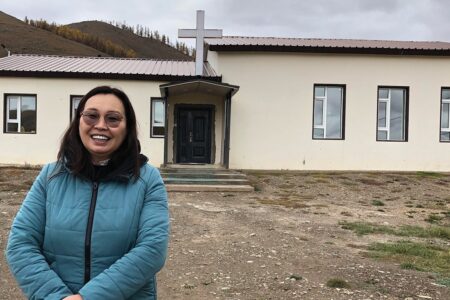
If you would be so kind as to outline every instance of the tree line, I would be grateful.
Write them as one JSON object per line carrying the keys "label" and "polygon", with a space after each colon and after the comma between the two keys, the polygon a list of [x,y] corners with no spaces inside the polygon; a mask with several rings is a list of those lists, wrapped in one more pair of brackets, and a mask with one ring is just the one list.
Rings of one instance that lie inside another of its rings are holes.
{"label": "tree line", "polygon": [[136,57],[135,51],[131,49],[127,49],[110,41],[91,34],[85,33],[77,29],[64,25],[57,25],[55,22],[49,23],[45,20],[35,20],[29,19],[25,16],[24,22],[35,27],[49,31],[63,37],[86,45],[108,54],[114,57],[123,57],[132,58]]}
{"label": "tree line", "polygon": [[129,25],[125,22],[109,21],[104,22],[116,27],[130,32],[141,37],[148,38],[155,40],[158,40],[164,44],[168,45],[189,56],[195,57],[195,48],[189,47],[183,42],[176,41],[175,44],[171,42],[168,36],[164,34],[160,34],[157,30],[152,31],[151,29],[145,26],[138,24],[135,26]]}
{"label": "tree line", "polygon": [[[84,44],[114,57],[123,57],[132,58],[136,57],[136,52],[131,49],[125,48],[107,39],[101,38],[97,36],[83,32],[78,29],[63,25],[58,25],[54,22],[50,23],[43,19],[37,20],[29,19],[25,16],[24,22],[35,27],[49,31],[68,39]],[[171,43],[168,36],[159,33],[157,30],[153,31],[148,28],[141,25],[130,26],[125,23],[110,21],[105,23],[107,23],[116,27],[130,32],[141,37],[155,40],[174,48],[183,53],[190,56],[195,56],[195,49],[188,47],[185,43],[176,41],[175,45]]]}

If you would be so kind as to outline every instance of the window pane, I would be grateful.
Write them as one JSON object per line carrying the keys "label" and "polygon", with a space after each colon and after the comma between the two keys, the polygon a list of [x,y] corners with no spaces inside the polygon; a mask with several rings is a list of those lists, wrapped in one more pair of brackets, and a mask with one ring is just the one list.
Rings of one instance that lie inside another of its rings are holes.
{"label": "window pane", "polygon": [[153,127],[153,131],[152,135],[155,136],[164,136],[165,132],[164,127]]}
{"label": "window pane", "polygon": [[323,138],[324,136],[324,130],[322,129],[314,129],[314,130],[313,134],[314,138]]}
{"label": "window pane", "polygon": [[35,97],[24,96],[23,98],[22,96],[21,111],[21,132],[35,132],[36,130],[36,101]]}
{"label": "window pane", "polygon": [[7,126],[7,132],[18,132],[18,124],[16,123],[8,123]]}
{"label": "window pane", "polygon": [[450,89],[443,89],[442,92],[442,99],[450,99]]}
{"label": "window pane", "polygon": [[341,138],[341,118],[342,96],[342,88],[332,87],[327,88],[327,104],[326,127],[326,132],[327,138]]}
{"label": "window pane", "polygon": [[404,89],[391,89],[390,125],[390,140],[404,140],[404,106],[405,108],[404,101],[405,103],[404,94]]}
{"label": "window pane", "polygon": [[72,97],[72,120],[77,114],[77,109],[82,98],[83,97]]}
{"label": "window pane", "polygon": [[441,141],[450,141],[450,132],[442,132],[441,130]]}
{"label": "window pane", "polygon": [[321,100],[315,100],[314,103],[314,125],[322,125],[323,123],[323,101]]}
{"label": "window pane", "polygon": [[380,140],[387,140],[387,131],[382,130],[378,130],[377,135],[377,139]]}
{"label": "window pane", "polygon": [[448,103],[443,103],[442,106],[441,123],[441,128],[449,128],[449,108],[450,104]]}
{"label": "window pane", "polygon": [[325,87],[316,87],[315,90],[315,97],[324,97],[325,95]]}
{"label": "window pane", "polygon": [[385,102],[378,102],[378,127],[386,127],[386,107],[387,103]]}
{"label": "window pane", "polygon": [[163,125],[165,120],[164,119],[164,103],[161,101],[154,101],[153,104],[153,124],[158,125]]}
{"label": "window pane", "polygon": [[378,98],[381,99],[387,99],[389,96],[389,89],[387,89],[381,88],[380,90],[379,88]]}
{"label": "window pane", "polygon": [[17,120],[17,116],[18,98],[14,97],[8,97],[9,112],[9,116],[8,116],[10,120]]}

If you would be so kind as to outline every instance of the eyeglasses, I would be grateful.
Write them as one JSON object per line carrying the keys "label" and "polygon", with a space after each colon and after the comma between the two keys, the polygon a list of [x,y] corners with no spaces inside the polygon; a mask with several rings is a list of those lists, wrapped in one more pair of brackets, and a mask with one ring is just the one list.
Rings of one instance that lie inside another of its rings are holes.
{"label": "eyeglasses", "polygon": [[[113,128],[117,128],[120,124],[124,117],[117,113],[106,113],[104,117],[105,122],[108,127]],[[80,114],[86,124],[90,126],[96,125],[99,121],[100,117],[99,113],[92,111],[85,111]]]}

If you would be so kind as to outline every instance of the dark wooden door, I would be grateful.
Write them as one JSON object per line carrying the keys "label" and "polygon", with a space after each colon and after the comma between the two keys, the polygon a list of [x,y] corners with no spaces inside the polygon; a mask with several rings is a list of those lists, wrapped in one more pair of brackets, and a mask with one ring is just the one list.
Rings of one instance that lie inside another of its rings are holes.
{"label": "dark wooden door", "polygon": [[177,163],[211,163],[211,108],[178,108],[177,133]]}

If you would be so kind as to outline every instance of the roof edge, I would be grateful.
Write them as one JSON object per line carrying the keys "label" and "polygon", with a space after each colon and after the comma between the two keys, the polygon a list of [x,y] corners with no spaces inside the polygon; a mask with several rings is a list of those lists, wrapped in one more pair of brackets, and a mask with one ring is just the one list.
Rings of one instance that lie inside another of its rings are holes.
{"label": "roof edge", "polygon": [[[103,79],[126,80],[160,81],[175,81],[194,80],[200,78],[198,76],[161,75],[137,74],[127,74],[105,73],[77,72],[78,73],[70,72],[54,72],[40,71],[42,72],[34,71],[10,71],[0,70],[0,77],[23,77],[28,78],[32,77],[45,78],[57,78],[92,79]],[[221,82],[222,78],[221,76],[213,76],[211,77],[207,77],[208,80],[214,82]]]}
{"label": "roof edge", "polygon": [[[136,57],[132,58],[124,57],[100,56],[88,56],[66,55],[59,55],[45,54],[11,53],[9,56],[32,57],[40,57],[63,58],[70,58],[81,59],[104,60],[118,60],[141,61],[145,61],[168,62],[194,62],[194,60],[182,59],[168,59],[154,58]],[[7,58],[8,56],[1,56],[0,58]]]}
{"label": "roof edge", "polygon": [[311,53],[320,53],[343,54],[365,54],[386,55],[425,56],[450,56],[450,49],[419,49],[385,48],[371,48],[349,47],[326,47],[304,46],[269,45],[208,45],[208,49],[211,51],[238,52],[245,51],[272,52],[288,52]]}

